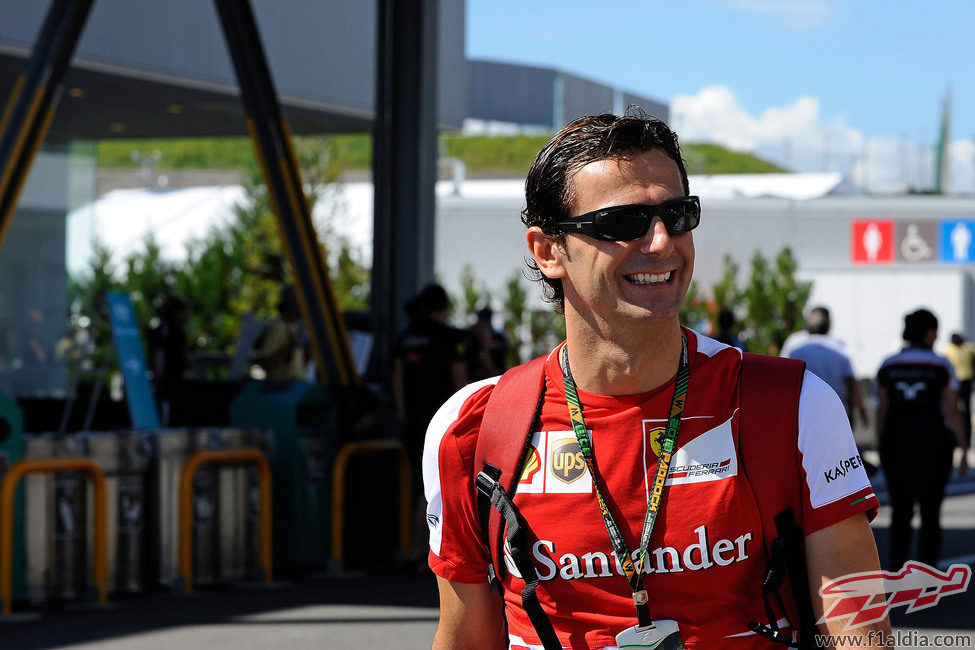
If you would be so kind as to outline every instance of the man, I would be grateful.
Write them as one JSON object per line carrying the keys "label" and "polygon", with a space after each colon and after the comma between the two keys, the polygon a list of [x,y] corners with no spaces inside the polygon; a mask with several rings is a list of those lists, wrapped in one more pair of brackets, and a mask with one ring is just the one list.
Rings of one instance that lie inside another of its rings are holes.
{"label": "man", "polygon": [[392,384],[394,401],[401,430],[402,440],[412,469],[414,510],[410,547],[405,559],[409,566],[423,568],[425,555],[423,487],[421,477],[421,461],[426,427],[433,415],[444,400],[467,383],[468,379],[465,363],[465,333],[446,324],[452,306],[446,291],[440,284],[431,283],[405,305],[409,323],[396,339]]}
{"label": "man", "polygon": [[929,310],[920,309],[905,316],[903,336],[905,348],[882,363],[876,379],[878,396],[877,419],[881,460],[891,499],[892,515],[890,529],[890,570],[899,570],[908,559],[915,502],[920,504],[919,561],[936,567],[940,557],[942,532],[940,524],[940,510],[953,462],[955,444],[962,448],[959,476],[966,474],[968,445],[957,403],[958,384],[949,361],[932,351],[938,330],[938,320]]}
{"label": "man", "polygon": [[406,306],[410,316],[408,325],[399,335],[396,342],[393,375],[393,394],[398,416],[403,426],[405,446],[414,465],[415,472],[419,475],[424,433],[427,425],[441,403],[455,391],[464,386],[468,380],[465,364],[465,333],[448,325],[446,321],[452,307],[446,291],[440,284],[430,283]]}
{"label": "man", "polygon": [[842,400],[852,424],[854,423],[854,413],[858,414],[865,426],[869,426],[869,418],[850,359],[842,343],[829,335],[831,324],[829,310],[821,305],[811,310],[805,322],[806,336],[790,337],[783,347],[782,356],[802,360],[806,363],[806,368],[828,384]]}
{"label": "man", "polygon": [[973,362],[975,362],[975,348],[960,332],[956,332],[951,335],[950,343],[944,348],[944,355],[951,363],[959,383],[958,392],[958,403],[965,435],[965,439],[971,442],[971,396],[975,374],[973,370]]}
{"label": "man", "polygon": [[[729,472],[680,480],[672,472],[646,546],[641,541],[660,431],[678,406],[676,447],[712,457],[717,449],[734,457],[740,351],[681,327],[677,315],[691,281],[695,251],[691,232],[700,218],[697,198],[691,196],[676,136],[662,122],[640,115],[582,117],[566,126],[542,150],[528,174],[524,214],[531,264],[566,321],[567,341],[546,359],[544,401],[531,443],[541,450],[568,449],[574,443],[567,388],[575,384],[594,463],[578,468],[575,455],[529,460],[514,502],[537,540],[532,549],[541,583],[536,592],[563,648],[643,647],[636,625],[645,606],[655,622],[676,630],[685,648],[766,648],[778,645],[748,630],[749,621],[765,620],[760,583],[766,564],[758,510],[745,475]],[[542,648],[516,590],[522,586],[509,570],[503,579],[504,603],[491,592],[484,573],[490,559],[480,540],[472,461],[481,418],[496,379],[467,386],[438,410],[427,432],[424,467],[431,540],[430,565],[438,577],[442,613],[433,648]],[[818,590],[828,579],[880,567],[866,512],[877,507],[866,477],[858,466],[825,486],[822,471],[857,454],[842,406],[822,382],[806,372],[799,407],[800,453],[809,479],[809,503],[803,510],[804,547],[817,615],[824,610]],[[646,600],[613,568],[608,519],[613,520],[627,549],[648,549],[641,573]],[[679,396],[674,372],[689,373],[686,395]],[[886,620],[859,631],[890,632]],[[607,502],[608,520],[601,517],[597,493]]]}
{"label": "man", "polygon": [[496,330],[493,325],[493,311],[490,306],[486,306],[476,312],[476,321],[469,330],[468,361],[468,371],[470,380],[475,381],[499,375],[507,369],[507,358],[510,345],[507,337],[503,331]]}
{"label": "man", "polygon": [[289,284],[283,288],[277,306],[279,316],[266,327],[257,340],[251,356],[251,361],[264,369],[265,379],[278,381],[303,379],[305,375],[305,352],[301,327],[301,317],[295,288]]}

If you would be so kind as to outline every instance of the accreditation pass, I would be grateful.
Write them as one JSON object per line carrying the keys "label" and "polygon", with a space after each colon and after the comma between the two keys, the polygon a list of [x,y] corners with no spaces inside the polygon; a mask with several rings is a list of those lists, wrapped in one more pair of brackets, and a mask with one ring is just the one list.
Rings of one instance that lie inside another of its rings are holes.
{"label": "accreditation pass", "polygon": [[653,624],[645,627],[636,626],[628,628],[616,635],[616,643],[619,650],[630,649],[677,650],[684,650],[679,634],[678,623],[673,620],[656,620]]}

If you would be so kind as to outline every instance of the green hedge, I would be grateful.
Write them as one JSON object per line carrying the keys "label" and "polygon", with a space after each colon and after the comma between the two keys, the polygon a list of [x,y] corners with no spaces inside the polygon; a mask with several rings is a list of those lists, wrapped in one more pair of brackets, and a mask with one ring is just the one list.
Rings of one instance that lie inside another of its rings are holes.
{"label": "green hedge", "polygon": [[[161,168],[232,169],[253,166],[254,153],[251,141],[243,137],[220,138],[115,140],[100,141],[97,147],[98,165],[103,168],[131,168],[140,166],[138,160],[133,160],[133,151],[148,155],[159,150],[161,158],[157,166]],[[547,136],[464,136],[450,134],[441,136],[441,150],[445,155],[462,159],[471,173],[525,175],[538,152],[547,140]],[[689,174],[697,174],[782,172],[781,168],[749,154],[733,152],[714,144],[688,143],[683,146]],[[331,164],[339,169],[369,169],[371,165],[371,137],[367,134],[342,134],[321,138],[295,138],[306,145],[318,141],[328,148],[327,157]]]}

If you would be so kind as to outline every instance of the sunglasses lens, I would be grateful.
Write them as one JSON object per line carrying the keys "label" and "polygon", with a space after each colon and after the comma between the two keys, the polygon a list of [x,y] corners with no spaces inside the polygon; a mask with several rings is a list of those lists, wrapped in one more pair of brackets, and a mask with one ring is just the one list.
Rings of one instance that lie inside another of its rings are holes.
{"label": "sunglasses lens", "polygon": [[595,230],[599,238],[609,241],[629,241],[643,236],[648,231],[652,216],[639,209],[621,211],[615,211],[597,214],[594,220]]}
{"label": "sunglasses lens", "polygon": [[681,200],[669,204],[661,209],[660,215],[668,232],[673,235],[684,233],[694,229],[699,224],[700,216],[700,208],[698,203],[694,200]]}

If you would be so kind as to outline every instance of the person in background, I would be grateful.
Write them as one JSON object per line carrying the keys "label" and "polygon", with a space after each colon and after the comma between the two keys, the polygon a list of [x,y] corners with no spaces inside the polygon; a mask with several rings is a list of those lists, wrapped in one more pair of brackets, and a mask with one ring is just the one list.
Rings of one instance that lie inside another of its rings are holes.
{"label": "person in background", "polygon": [[869,426],[869,416],[849,356],[843,343],[829,335],[831,324],[830,313],[826,307],[818,306],[811,310],[805,321],[805,330],[807,336],[793,339],[794,345],[784,345],[781,356],[803,360],[809,370],[826,382],[842,400],[852,425],[854,421],[854,414],[859,415],[864,426]]}
{"label": "person in background", "polygon": [[189,317],[189,307],[185,300],[176,296],[169,296],[162,307],[159,324],[149,332],[150,361],[161,412],[161,421],[163,425],[171,425],[173,402],[178,401],[185,374],[191,365],[187,348],[186,327]]}
{"label": "person in background", "polygon": [[958,401],[965,437],[970,445],[972,428],[971,417],[971,396],[973,380],[973,360],[975,360],[975,348],[961,333],[957,332],[951,335],[950,342],[945,346],[944,355],[951,363],[959,383],[958,394]]}
{"label": "person in background", "polygon": [[475,381],[499,375],[507,369],[507,357],[509,346],[508,340],[504,333],[495,329],[492,324],[493,310],[489,307],[485,307],[477,312],[477,321],[471,326],[468,349],[468,369],[470,381]]}
{"label": "person in background", "polygon": [[301,317],[294,286],[288,285],[282,291],[278,304],[279,317],[269,324],[256,341],[252,355],[252,362],[264,369],[266,380],[297,380],[305,378],[305,351],[302,339]]}
{"label": "person in background", "polygon": [[718,323],[718,330],[714,338],[721,343],[744,350],[744,344],[737,335],[736,330],[737,319],[732,309],[725,307],[719,311],[717,319]]}
{"label": "person in background", "polygon": [[393,396],[400,427],[402,441],[412,469],[414,498],[414,510],[411,548],[407,555],[407,562],[419,568],[423,566],[425,535],[425,519],[421,474],[421,459],[427,425],[441,403],[468,381],[466,359],[467,333],[446,324],[451,308],[449,297],[441,284],[430,283],[404,306],[409,323],[396,339],[392,382]]}
{"label": "person in background", "polygon": [[426,286],[415,299],[406,304],[406,309],[411,321],[396,341],[393,374],[393,392],[398,416],[404,427],[404,443],[418,473],[420,466],[420,458],[427,424],[442,402],[468,381],[466,365],[466,333],[446,324],[451,307],[448,295],[441,285],[432,283]]}
{"label": "person in background", "polygon": [[921,522],[918,557],[925,564],[937,566],[941,551],[942,530],[940,523],[940,509],[952,467],[955,445],[961,446],[963,452],[957,474],[962,477],[967,471],[968,442],[963,437],[963,429],[957,403],[958,384],[949,361],[932,351],[938,330],[938,320],[929,310],[920,309],[905,316],[903,335],[906,347],[883,361],[876,378],[878,401],[876,418],[882,464],[890,496],[891,508],[889,570],[899,570],[909,558],[915,502],[920,505]]}

